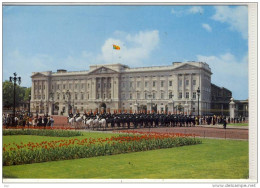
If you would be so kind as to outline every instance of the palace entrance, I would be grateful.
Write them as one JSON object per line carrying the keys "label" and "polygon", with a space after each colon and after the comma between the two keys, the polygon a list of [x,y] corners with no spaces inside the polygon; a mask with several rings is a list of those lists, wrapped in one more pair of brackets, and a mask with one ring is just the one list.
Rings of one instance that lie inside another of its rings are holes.
{"label": "palace entrance", "polygon": [[99,107],[99,112],[103,112],[106,113],[106,104],[103,102],[102,102]]}

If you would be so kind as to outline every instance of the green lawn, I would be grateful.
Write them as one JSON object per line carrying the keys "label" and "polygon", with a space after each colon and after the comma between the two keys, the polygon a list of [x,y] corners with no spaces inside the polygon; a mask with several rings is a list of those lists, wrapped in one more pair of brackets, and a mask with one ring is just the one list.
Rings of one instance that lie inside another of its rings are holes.
{"label": "green lawn", "polygon": [[233,124],[227,124],[227,126],[248,126],[248,123],[235,123]]}
{"label": "green lawn", "polygon": [[[166,149],[115,155],[73,160],[57,161],[33,164],[12,166],[3,166],[3,177],[10,178],[33,178],[40,179],[45,178],[49,179],[53,178],[58,179],[78,179],[82,178],[87,179],[141,179],[145,178],[152,179],[247,179],[249,174],[248,159],[248,141],[227,140],[213,139],[202,139],[203,144]],[[4,143],[12,142],[14,141],[20,143],[21,139],[25,142],[30,141],[37,142],[49,139],[55,140],[60,138],[32,136],[3,136]],[[113,134],[93,133],[84,133],[85,136],[76,138],[84,138],[88,135],[92,137],[108,136]]]}
{"label": "green lawn", "polygon": [[83,134],[83,136],[67,137],[57,137],[43,136],[27,135],[3,136],[3,144],[14,143],[19,144],[22,142],[25,144],[30,142],[39,143],[43,141],[47,141],[64,140],[69,140],[74,138],[81,139],[79,140],[86,138],[102,138],[114,136],[120,134],[112,133],[105,133],[99,132],[101,133],[95,132],[82,132]]}

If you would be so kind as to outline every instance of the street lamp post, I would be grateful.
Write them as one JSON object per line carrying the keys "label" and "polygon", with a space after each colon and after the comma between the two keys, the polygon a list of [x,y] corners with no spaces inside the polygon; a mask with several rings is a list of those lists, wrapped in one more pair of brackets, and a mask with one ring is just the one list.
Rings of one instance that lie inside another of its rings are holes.
{"label": "street lamp post", "polygon": [[172,98],[173,110],[173,114],[174,112],[174,99],[173,98],[174,96],[171,92],[169,95],[169,98]]}
{"label": "street lamp post", "polygon": [[199,86],[197,90],[198,100],[198,118],[199,116],[199,100],[200,94],[200,90]]}
{"label": "street lamp post", "polygon": [[21,77],[17,77],[17,74],[16,73],[12,73],[14,74],[14,77],[11,77],[10,75],[10,82],[13,83],[14,83],[14,88],[13,103],[13,116],[15,119],[15,108],[16,104],[15,106],[16,100],[15,99],[16,93],[15,95],[15,90],[17,83],[16,85],[17,81],[20,86],[21,81]]}

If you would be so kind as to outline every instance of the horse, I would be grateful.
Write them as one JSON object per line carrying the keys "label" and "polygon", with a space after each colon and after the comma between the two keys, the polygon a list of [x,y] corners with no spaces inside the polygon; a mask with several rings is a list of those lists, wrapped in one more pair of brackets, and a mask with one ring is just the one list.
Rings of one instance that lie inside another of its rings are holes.
{"label": "horse", "polygon": [[86,126],[86,127],[91,128],[95,129],[94,128],[94,122],[92,118],[88,119],[86,119],[86,124],[85,122]]}

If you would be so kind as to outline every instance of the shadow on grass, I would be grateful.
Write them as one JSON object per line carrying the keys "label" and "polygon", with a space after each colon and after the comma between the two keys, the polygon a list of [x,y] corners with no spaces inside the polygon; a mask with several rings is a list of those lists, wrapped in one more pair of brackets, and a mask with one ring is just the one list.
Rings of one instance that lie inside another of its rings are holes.
{"label": "shadow on grass", "polygon": [[19,177],[12,175],[8,174],[4,174],[3,172],[3,178],[9,178],[9,179],[13,178],[14,179]]}

